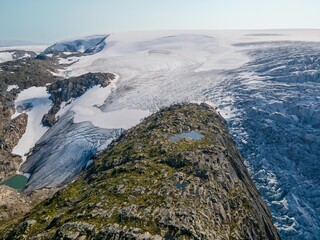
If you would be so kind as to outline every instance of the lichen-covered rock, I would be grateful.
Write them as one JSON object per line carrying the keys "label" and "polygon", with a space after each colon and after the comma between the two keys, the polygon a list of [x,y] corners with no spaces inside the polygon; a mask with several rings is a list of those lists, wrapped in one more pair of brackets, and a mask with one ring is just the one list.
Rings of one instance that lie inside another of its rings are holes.
{"label": "lichen-covered rock", "polygon": [[6,227],[11,224],[16,223],[18,219],[28,212],[29,212],[31,208],[45,199],[52,196],[57,190],[55,189],[45,189],[37,191],[31,192],[33,193],[28,195],[4,185],[0,185],[0,232],[3,232]]}
{"label": "lichen-covered rock", "polygon": [[[138,239],[275,239],[279,239],[278,232],[272,223],[270,213],[250,178],[242,159],[229,134],[223,120],[213,109],[206,105],[186,104],[188,105],[175,105],[154,114],[137,126],[127,131],[107,149],[96,158],[95,163],[74,182],[35,208],[24,218],[21,222],[36,221],[25,230],[21,224],[8,228],[8,232],[0,234],[5,239]],[[183,138],[175,142],[171,140],[173,136],[193,130],[204,137],[200,139]]]}

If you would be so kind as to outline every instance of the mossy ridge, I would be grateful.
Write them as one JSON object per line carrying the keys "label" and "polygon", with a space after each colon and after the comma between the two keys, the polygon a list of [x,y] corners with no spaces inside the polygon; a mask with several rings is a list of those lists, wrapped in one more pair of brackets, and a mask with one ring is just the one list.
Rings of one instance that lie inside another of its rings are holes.
{"label": "mossy ridge", "polygon": [[8,85],[18,85],[20,89],[24,89],[33,86],[45,86],[46,83],[50,83],[56,80],[61,78],[54,76],[48,71],[55,72],[56,70],[56,66],[54,62],[50,61],[46,61],[34,59],[20,59],[20,60],[5,62],[0,64],[1,71],[0,72],[0,80],[1,78],[0,86],[0,90],[3,94],[6,90]]}
{"label": "mossy ridge", "polygon": [[[91,239],[98,236],[118,236],[120,240],[126,236],[142,240],[142,234],[149,234],[147,239],[155,239],[159,237],[178,239],[250,239],[278,239],[277,233],[269,218],[268,223],[273,232],[272,238],[268,238],[261,220],[260,214],[267,218],[260,205],[266,208],[259,198],[257,191],[252,184],[237,152],[222,120],[208,105],[187,104],[169,107],[151,116],[137,126],[127,131],[107,149],[99,155],[89,169],[74,182],[58,193],[52,198],[42,203],[26,216],[24,221],[33,220],[32,224],[23,234],[28,237],[45,238],[56,238],[67,235],[71,232]],[[183,139],[172,143],[169,137],[194,129],[205,137],[199,141]],[[18,238],[22,234],[14,230],[7,236]],[[186,183],[182,190],[175,185],[179,182]],[[239,170],[234,170],[234,166],[240,166]],[[251,226],[256,221],[260,223]],[[254,201],[260,202],[257,206]]]}

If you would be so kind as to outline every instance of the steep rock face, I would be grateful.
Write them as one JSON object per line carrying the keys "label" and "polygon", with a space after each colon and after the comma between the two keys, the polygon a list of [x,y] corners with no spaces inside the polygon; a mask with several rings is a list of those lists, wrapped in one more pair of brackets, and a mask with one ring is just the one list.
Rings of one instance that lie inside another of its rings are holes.
{"label": "steep rock face", "polygon": [[25,132],[28,118],[27,114],[24,113],[15,118],[11,121],[9,126],[5,129],[5,133],[3,139],[4,148],[5,148],[10,151],[16,146],[19,140]]}
{"label": "steep rock face", "polygon": [[[74,182],[32,210],[19,225],[8,228],[8,235],[2,234],[3,239],[172,239],[279,239],[279,235],[272,223],[270,213],[250,178],[242,159],[233,142],[222,119],[213,109],[206,105],[187,104],[189,105],[177,105],[164,109],[148,118],[137,126],[127,131],[105,151],[99,155],[92,166]],[[195,139],[184,138],[173,141],[175,135],[192,131],[204,137]]]}
{"label": "steep rock face", "polygon": [[[16,174],[18,168],[21,163],[21,157],[16,155],[10,154],[13,148],[18,142],[21,137],[24,133],[26,129],[27,119],[27,114],[22,114],[11,121],[6,122],[7,119],[3,118],[3,123],[7,124],[10,123],[10,125],[5,127],[2,132],[2,136],[0,139],[1,143],[0,150],[0,183],[6,179]],[[1,191],[0,194],[1,196]]]}
{"label": "steep rock face", "polygon": [[4,180],[16,174],[16,172],[21,162],[21,156],[16,156],[11,154],[12,149],[18,142],[21,137],[24,133],[26,129],[27,119],[27,114],[22,114],[16,118],[11,120],[11,116],[14,112],[14,106],[13,102],[19,90],[14,88],[12,91],[3,93],[0,99],[0,183]]}
{"label": "steep rock face", "polygon": [[111,80],[115,79],[115,75],[110,73],[88,73],[78,77],[74,77],[69,79],[59,80],[52,84],[47,86],[47,90],[51,95],[50,99],[53,101],[53,106],[48,113],[43,117],[42,121],[43,125],[51,127],[56,122],[55,115],[60,109],[62,102],[67,102],[71,99],[79,97],[85,93],[86,91],[94,86],[99,85],[102,87],[105,87],[110,84]]}

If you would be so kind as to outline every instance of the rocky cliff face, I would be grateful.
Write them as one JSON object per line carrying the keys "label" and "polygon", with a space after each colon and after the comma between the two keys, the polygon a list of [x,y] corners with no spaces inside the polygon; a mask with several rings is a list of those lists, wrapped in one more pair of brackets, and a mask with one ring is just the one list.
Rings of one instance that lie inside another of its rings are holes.
{"label": "rocky cliff face", "polygon": [[[2,239],[279,239],[279,235],[272,223],[269,209],[262,200],[248,173],[241,157],[229,135],[223,120],[213,109],[206,105],[187,104],[189,105],[177,105],[164,109],[148,118],[139,125],[127,131],[105,151],[99,155],[89,169],[74,182],[32,210],[18,225],[7,228],[7,233],[0,233]],[[193,132],[197,134],[196,138],[192,138],[177,137],[177,134]]]}

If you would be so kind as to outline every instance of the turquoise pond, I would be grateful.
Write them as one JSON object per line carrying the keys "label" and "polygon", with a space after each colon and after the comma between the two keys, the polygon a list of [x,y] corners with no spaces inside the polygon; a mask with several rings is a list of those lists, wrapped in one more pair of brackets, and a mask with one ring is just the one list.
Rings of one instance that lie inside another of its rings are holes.
{"label": "turquoise pond", "polygon": [[188,138],[196,140],[201,140],[204,136],[200,134],[195,131],[189,131],[191,132],[187,132],[176,135],[170,138],[170,139],[172,142],[176,142],[180,140],[181,139]]}
{"label": "turquoise pond", "polygon": [[14,189],[21,190],[26,186],[28,179],[26,176],[22,175],[16,175],[6,180],[0,184],[1,185],[5,185],[10,187]]}

